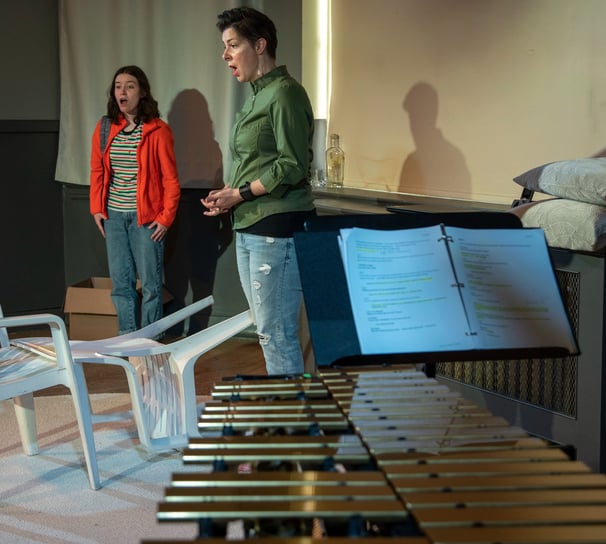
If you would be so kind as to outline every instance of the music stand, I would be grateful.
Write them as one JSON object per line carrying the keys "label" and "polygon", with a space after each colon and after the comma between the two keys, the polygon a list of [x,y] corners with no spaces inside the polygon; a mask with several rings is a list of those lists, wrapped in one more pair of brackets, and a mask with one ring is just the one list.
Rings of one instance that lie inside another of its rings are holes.
{"label": "music stand", "polygon": [[501,212],[487,212],[407,213],[403,212],[388,214],[357,214],[334,216],[318,216],[307,221],[304,232],[294,233],[295,244],[311,338],[317,366],[369,364],[430,363],[445,361],[501,359],[512,359],[570,355],[561,348],[537,348],[490,350],[443,351],[418,353],[404,353],[373,355],[362,355],[350,303],[346,278],[338,244],[338,229],[356,227],[380,229],[399,229],[425,227],[439,224],[468,228],[522,228],[519,218],[512,214]]}

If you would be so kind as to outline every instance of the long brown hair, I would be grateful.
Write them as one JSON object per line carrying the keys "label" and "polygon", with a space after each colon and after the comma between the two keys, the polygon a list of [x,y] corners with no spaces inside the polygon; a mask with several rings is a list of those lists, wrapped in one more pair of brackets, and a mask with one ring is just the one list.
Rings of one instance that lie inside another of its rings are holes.
{"label": "long brown hair", "polygon": [[157,102],[152,95],[149,81],[146,75],[142,69],[134,65],[120,67],[115,73],[112,79],[108,92],[107,115],[114,123],[118,121],[121,115],[120,109],[115,97],[114,88],[116,77],[121,74],[127,74],[136,78],[139,84],[141,92],[141,97],[138,106],[135,121],[144,123],[160,116]]}

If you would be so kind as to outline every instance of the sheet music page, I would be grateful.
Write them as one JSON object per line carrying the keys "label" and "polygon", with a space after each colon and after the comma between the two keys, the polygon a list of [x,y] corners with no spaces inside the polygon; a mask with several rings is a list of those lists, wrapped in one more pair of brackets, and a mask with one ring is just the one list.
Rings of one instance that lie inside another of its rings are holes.
{"label": "sheet music page", "polygon": [[342,229],[338,238],[343,259],[356,329],[363,354],[370,354],[441,351],[473,349],[459,293],[456,287],[451,263],[443,240],[441,226],[436,226],[400,230]]}
{"label": "sheet music page", "polygon": [[461,290],[472,329],[476,332],[476,349],[488,349],[544,347],[566,347],[571,352],[577,352],[576,345],[554,273],[543,231],[539,229],[472,229],[445,227],[451,239],[450,248],[457,275],[463,286]]}

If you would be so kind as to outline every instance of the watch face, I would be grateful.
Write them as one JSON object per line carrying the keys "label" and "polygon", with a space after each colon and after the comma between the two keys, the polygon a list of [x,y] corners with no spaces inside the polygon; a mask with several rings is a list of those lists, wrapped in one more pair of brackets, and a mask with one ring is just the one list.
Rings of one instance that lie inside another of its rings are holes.
{"label": "watch face", "polygon": [[250,201],[254,200],[255,196],[252,192],[250,187],[250,183],[248,181],[247,183],[239,188],[239,192],[241,197],[246,201]]}

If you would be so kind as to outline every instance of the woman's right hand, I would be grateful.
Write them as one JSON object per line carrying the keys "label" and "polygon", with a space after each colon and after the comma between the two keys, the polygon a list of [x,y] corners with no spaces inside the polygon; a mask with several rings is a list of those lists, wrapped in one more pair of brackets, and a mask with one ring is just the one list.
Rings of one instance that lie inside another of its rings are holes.
{"label": "woman's right hand", "polygon": [[104,238],[105,238],[104,222],[105,218],[103,214],[101,213],[97,213],[93,216],[96,225],[98,229]]}

